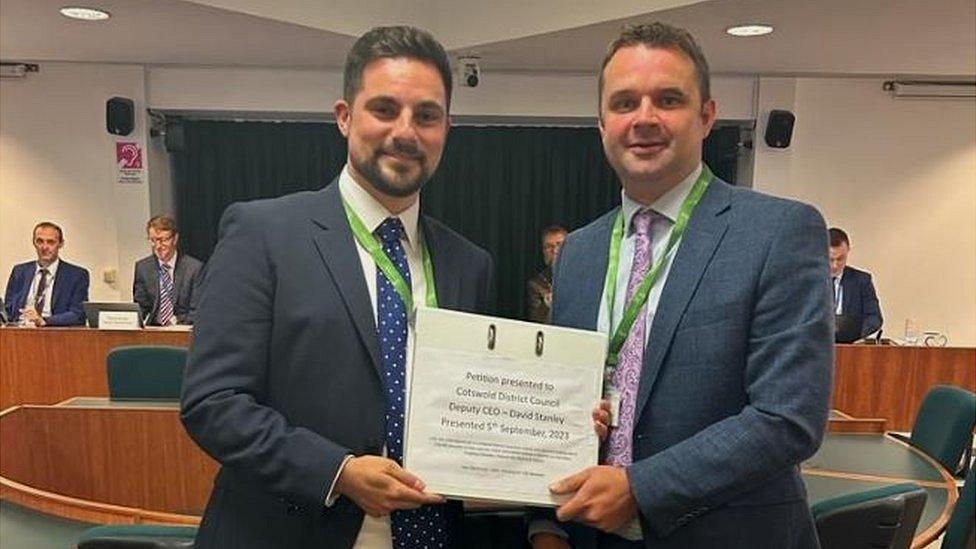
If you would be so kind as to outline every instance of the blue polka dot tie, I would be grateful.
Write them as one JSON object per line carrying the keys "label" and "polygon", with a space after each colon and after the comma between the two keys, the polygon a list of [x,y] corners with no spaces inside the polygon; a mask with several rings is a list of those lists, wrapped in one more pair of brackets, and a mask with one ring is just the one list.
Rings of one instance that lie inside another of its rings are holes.
{"label": "blue polka dot tie", "polygon": [[[388,457],[402,463],[405,403],[405,377],[407,329],[407,311],[404,303],[386,276],[377,268],[378,333],[384,369],[384,382],[387,393],[386,431],[386,445]],[[423,507],[407,511],[394,511],[391,516],[391,526],[394,549],[433,548],[447,547],[449,543],[444,505]],[[387,218],[376,230],[384,251],[402,275],[408,287],[412,287],[408,263],[401,241],[403,226],[398,218]]]}

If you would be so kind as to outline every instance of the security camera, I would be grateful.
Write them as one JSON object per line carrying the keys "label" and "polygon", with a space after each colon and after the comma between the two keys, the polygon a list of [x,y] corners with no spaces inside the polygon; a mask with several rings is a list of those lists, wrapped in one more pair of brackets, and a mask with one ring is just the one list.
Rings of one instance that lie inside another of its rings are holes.
{"label": "security camera", "polygon": [[480,57],[471,56],[458,58],[460,68],[461,84],[466,87],[476,88],[481,81]]}

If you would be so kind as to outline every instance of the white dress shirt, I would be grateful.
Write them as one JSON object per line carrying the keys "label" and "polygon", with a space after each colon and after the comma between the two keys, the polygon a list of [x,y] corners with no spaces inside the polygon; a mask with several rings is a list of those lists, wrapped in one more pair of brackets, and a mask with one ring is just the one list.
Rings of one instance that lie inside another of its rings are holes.
{"label": "white dress shirt", "polygon": [[[401,239],[409,266],[411,277],[412,294],[415,304],[424,304],[426,297],[426,282],[423,268],[422,243],[422,232],[419,226],[420,203],[419,198],[406,210],[395,216],[374,198],[352,178],[346,165],[341,172],[338,182],[341,196],[358,216],[368,231],[374,232],[384,220],[390,217],[398,217],[403,224],[405,237]],[[389,549],[392,545],[391,525],[389,515],[378,519],[365,514],[363,524],[354,545],[354,549]],[[378,324],[377,291],[377,265],[365,248],[356,241],[357,248],[375,319]],[[349,458],[342,464],[326,499],[326,505],[331,506],[336,498],[334,492],[335,484]],[[411,329],[408,324],[407,355],[409,357],[412,344]],[[410,380],[408,360],[406,380]]]}
{"label": "white dress shirt", "polygon": [[[60,260],[58,259],[47,266],[48,275],[44,292],[43,305],[41,316],[47,318],[51,316],[51,310],[53,297],[54,283]],[[35,261],[35,273],[27,295],[24,307],[29,309],[34,307],[36,291],[41,278],[41,266]]]}

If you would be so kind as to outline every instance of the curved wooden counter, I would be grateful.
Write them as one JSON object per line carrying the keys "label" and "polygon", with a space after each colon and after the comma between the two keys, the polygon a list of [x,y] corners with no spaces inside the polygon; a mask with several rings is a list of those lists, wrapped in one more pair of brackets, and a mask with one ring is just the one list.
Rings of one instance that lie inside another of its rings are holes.
{"label": "curved wooden counter", "polygon": [[111,403],[104,399],[73,399],[60,405],[50,406],[29,405],[17,406],[4,411],[0,418],[0,492],[3,499],[46,513],[83,521],[101,523],[128,523],[197,524],[206,504],[218,464],[199,449],[186,434],[180,422],[176,403]]}

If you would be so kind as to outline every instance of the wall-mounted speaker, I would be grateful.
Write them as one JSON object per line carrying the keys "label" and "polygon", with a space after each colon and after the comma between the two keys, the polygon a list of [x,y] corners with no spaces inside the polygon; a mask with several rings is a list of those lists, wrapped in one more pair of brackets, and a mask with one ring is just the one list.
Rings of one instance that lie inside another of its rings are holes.
{"label": "wall-mounted speaker", "polygon": [[790,144],[795,121],[795,117],[792,112],[784,110],[772,110],[769,114],[764,138],[767,145],[773,148],[787,148]]}
{"label": "wall-mounted speaker", "polygon": [[116,135],[127,136],[132,132],[134,125],[134,103],[131,99],[119,97],[111,97],[106,104],[106,127],[108,132]]}

